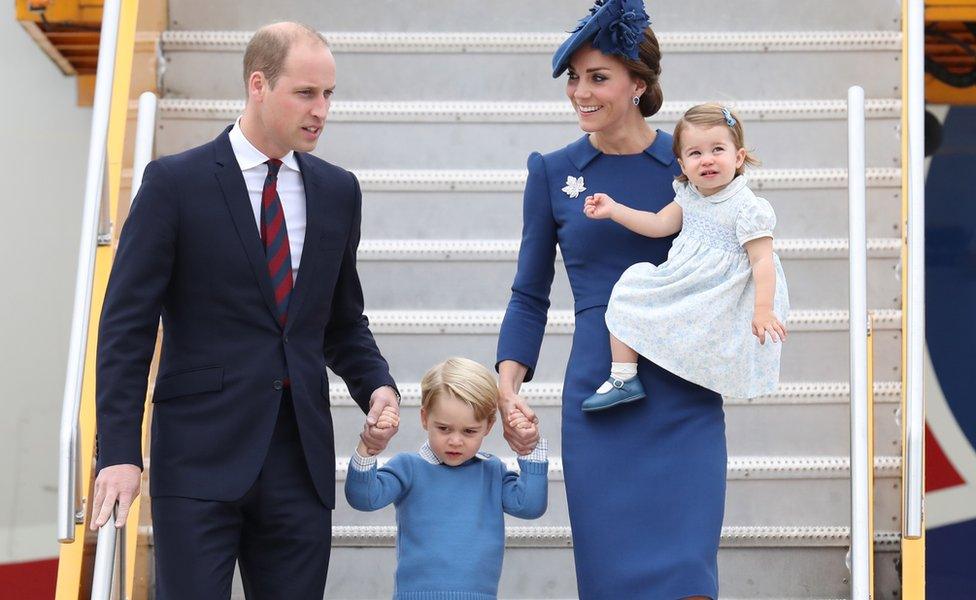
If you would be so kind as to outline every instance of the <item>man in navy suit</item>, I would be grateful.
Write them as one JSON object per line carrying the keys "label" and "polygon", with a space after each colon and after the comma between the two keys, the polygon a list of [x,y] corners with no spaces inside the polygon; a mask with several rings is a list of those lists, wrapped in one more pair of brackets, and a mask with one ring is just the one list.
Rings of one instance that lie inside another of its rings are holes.
{"label": "man in navy suit", "polygon": [[150,163],[121,235],[100,323],[97,371],[98,469],[93,506],[93,529],[107,522],[117,500],[119,527],[139,489],[142,464],[141,427],[148,372],[160,317],[163,325],[162,352],[153,396],[151,493],[158,600],[229,598],[234,567],[238,561],[247,598],[322,599],[329,560],[335,483],[335,462],[327,367],[342,377],[367,417],[362,436],[371,451],[383,449],[397,427],[378,429],[376,419],[385,407],[399,407],[395,384],[368,328],[356,265],[361,216],[361,191],[353,174],[310,155],[325,123],[335,85],[335,63],[326,41],[312,28],[296,23],[279,23],[261,28],[249,44],[244,59],[247,100],[243,115],[211,143]]}

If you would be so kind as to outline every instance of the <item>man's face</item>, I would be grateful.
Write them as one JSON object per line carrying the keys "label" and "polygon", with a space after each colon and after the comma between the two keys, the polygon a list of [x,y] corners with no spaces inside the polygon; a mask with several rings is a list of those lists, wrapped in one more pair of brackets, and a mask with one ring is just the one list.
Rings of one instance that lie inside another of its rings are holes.
{"label": "man's face", "polygon": [[311,152],[316,146],[327,118],[335,86],[336,72],[335,62],[330,50],[322,44],[311,41],[299,41],[292,46],[285,60],[284,67],[273,88],[268,86],[263,77],[257,82],[252,81],[252,100],[259,113],[259,120],[262,126],[260,132],[254,132],[261,142],[254,144],[271,158],[279,158],[293,150],[299,152]]}

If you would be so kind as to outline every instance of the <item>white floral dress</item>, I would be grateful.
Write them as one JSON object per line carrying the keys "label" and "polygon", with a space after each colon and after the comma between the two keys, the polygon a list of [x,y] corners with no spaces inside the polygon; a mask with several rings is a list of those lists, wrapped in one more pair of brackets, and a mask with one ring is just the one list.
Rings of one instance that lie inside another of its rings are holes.
{"label": "white floral dress", "polygon": [[[769,202],[752,194],[744,176],[738,176],[724,189],[710,196],[702,196],[691,183],[674,182],[675,200],[683,209],[682,230],[673,243],[666,261],[656,266],[650,263],[639,263],[627,268],[614,287],[605,317],[610,332],[647,359],[681,377],[726,396],[749,398],[771,393],[776,389],[779,379],[781,343],[771,343],[769,337],[762,346],[750,330],[754,313],[755,287],[745,243],[762,237],[772,237],[776,217]],[[784,323],[789,309],[787,285],[779,257],[773,254],[776,278],[774,313]]]}

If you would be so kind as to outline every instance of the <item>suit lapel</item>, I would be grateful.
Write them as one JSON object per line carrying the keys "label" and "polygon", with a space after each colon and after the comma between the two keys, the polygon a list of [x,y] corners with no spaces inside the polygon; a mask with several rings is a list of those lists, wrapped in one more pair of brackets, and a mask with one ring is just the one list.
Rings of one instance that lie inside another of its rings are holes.
{"label": "suit lapel", "polygon": [[228,137],[229,128],[214,140],[216,167],[215,173],[230,213],[262,294],[269,310],[277,323],[277,308],[271,284],[266,257],[259,235],[245,182]]}
{"label": "suit lapel", "polygon": [[295,157],[298,162],[303,182],[306,210],[306,228],[300,265],[290,301],[288,310],[289,316],[286,326],[286,330],[290,329],[292,323],[296,321],[307,294],[307,289],[313,283],[309,280],[313,277],[319,256],[318,247],[323,231],[325,217],[324,210],[325,205],[324,192],[324,187],[321,183],[318,173],[313,172],[311,161],[305,160],[302,154],[296,152]]}

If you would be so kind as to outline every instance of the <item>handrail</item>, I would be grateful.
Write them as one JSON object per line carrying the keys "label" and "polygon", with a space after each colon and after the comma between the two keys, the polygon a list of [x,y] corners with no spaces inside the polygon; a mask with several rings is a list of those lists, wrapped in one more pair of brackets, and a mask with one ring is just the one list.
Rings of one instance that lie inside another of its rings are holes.
{"label": "handrail", "polygon": [[868,405],[869,398],[867,348],[868,327],[867,290],[865,139],[864,90],[857,85],[848,89],[848,163],[849,209],[849,283],[850,305],[849,310],[851,370],[850,383],[851,523],[851,598],[858,600],[871,598],[870,556],[873,544],[870,520],[870,473]]}
{"label": "handrail", "polygon": [[87,345],[100,207],[105,167],[109,120],[121,10],[121,0],[105,0],[103,10],[87,172],[76,278],[74,303],[59,436],[58,518],[57,527],[59,541],[66,544],[75,541],[75,525],[84,522],[85,507],[81,503],[79,420]]}
{"label": "handrail", "polygon": [[[116,528],[117,504],[111,517],[99,530],[97,541],[90,600],[111,600],[113,583],[117,583],[119,587],[118,599],[125,599],[124,589],[125,581],[124,571],[126,527]],[[116,577],[115,564],[119,564],[119,571]]]}
{"label": "handrail", "polygon": [[908,219],[906,225],[908,240],[907,296],[906,302],[907,322],[906,340],[907,348],[905,412],[905,459],[906,481],[904,488],[902,529],[904,538],[915,539],[922,537],[923,519],[923,472],[925,425],[923,365],[923,356],[925,344],[925,244],[924,115],[925,92],[924,81],[924,0],[909,0],[907,25],[908,37],[907,84],[908,152]]}
{"label": "handrail", "polygon": [[[125,598],[124,589],[126,584],[125,569],[126,560],[125,545],[126,534],[125,527],[116,530],[114,517],[100,528],[97,543],[93,577],[91,600],[110,600],[113,581],[117,581],[119,588],[118,598]],[[139,99],[134,153],[131,198],[135,198],[140,188],[145,169],[152,158],[158,98],[153,92],[144,92]],[[114,561],[116,545],[119,544],[118,561]],[[114,571],[118,564],[118,574]]]}

